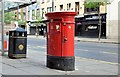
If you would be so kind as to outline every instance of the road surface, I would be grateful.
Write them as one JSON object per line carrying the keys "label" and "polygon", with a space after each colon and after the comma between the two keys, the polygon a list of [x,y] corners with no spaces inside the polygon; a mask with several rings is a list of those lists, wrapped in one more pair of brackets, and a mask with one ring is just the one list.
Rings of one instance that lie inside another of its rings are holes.
{"label": "road surface", "polygon": [[[95,60],[108,62],[117,63],[118,61],[118,44],[103,43],[86,42],[81,42],[75,41],[75,50],[74,48],[75,52],[75,56],[82,58],[90,59],[94,59]],[[32,37],[33,38],[28,38],[28,47],[26,47],[32,50],[34,50],[40,52],[46,52],[46,38],[42,38]]]}

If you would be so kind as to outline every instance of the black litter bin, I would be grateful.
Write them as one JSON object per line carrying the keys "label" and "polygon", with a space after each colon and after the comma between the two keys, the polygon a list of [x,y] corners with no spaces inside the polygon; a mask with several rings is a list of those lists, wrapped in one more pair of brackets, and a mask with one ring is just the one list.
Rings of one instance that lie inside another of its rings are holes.
{"label": "black litter bin", "polygon": [[17,28],[14,30],[9,31],[9,45],[8,54],[9,58],[26,58],[27,44],[27,31],[26,31],[22,28]]}

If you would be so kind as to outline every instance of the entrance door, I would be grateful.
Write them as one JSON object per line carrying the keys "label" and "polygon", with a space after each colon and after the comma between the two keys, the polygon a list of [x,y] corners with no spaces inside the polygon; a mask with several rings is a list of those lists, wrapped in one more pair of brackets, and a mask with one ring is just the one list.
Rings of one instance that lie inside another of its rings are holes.
{"label": "entrance door", "polygon": [[103,23],[101,26],[101,36],[102,38],[106,38],[106,23]]}

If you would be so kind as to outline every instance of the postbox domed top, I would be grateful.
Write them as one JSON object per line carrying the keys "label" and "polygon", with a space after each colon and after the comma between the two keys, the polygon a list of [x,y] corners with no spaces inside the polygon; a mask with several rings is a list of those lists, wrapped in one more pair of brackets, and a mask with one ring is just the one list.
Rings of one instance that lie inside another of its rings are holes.
{"label": "postbox domed top", "polygon": [[74,12],[70,12],[68,11],[66,12],[51,12],[46,14],[45,16],[52,17],[50,16],[54,17],[52,16],[57,17],[62,16],[60,17],[65,16],[74,16],[78,13]]}

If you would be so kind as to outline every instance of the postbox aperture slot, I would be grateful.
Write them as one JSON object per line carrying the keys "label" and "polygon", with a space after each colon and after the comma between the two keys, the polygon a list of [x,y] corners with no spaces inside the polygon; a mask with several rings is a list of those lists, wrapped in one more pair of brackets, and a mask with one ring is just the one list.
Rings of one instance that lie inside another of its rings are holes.
{"label": "postbox aperture slot", "polygon": [[53,22],[62,22],[62,18],[58,19],[53,19]]}

